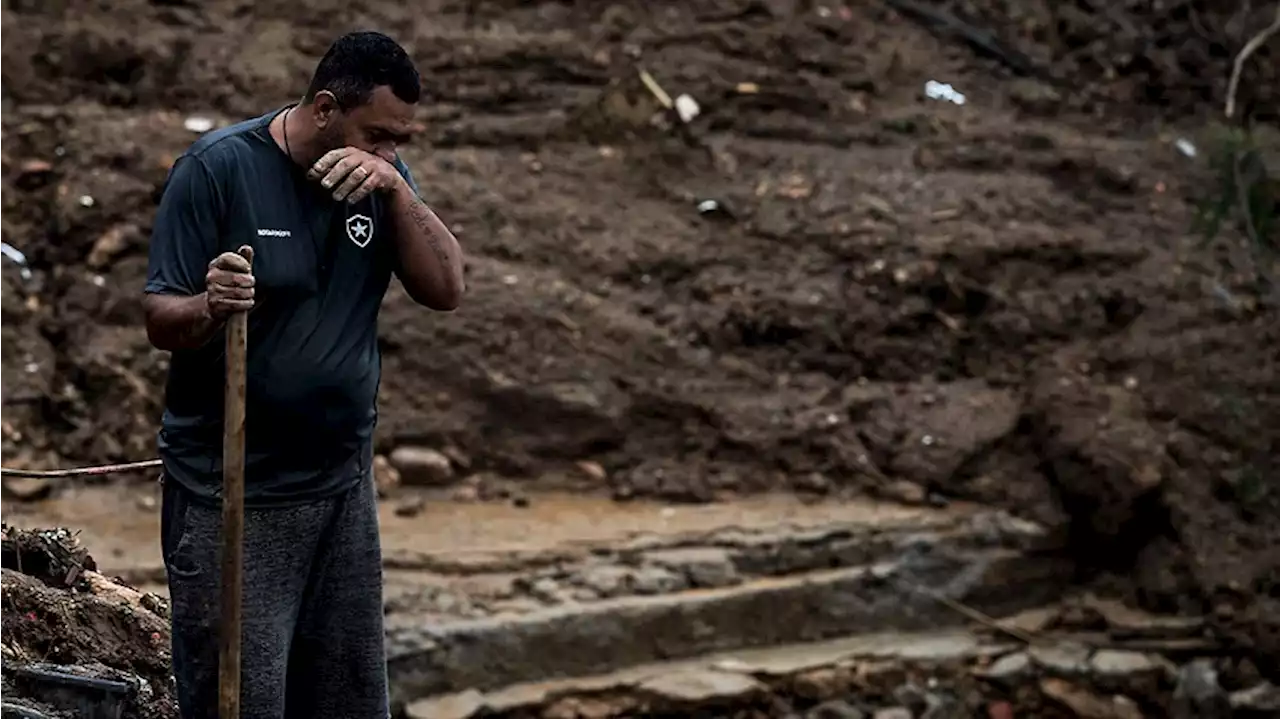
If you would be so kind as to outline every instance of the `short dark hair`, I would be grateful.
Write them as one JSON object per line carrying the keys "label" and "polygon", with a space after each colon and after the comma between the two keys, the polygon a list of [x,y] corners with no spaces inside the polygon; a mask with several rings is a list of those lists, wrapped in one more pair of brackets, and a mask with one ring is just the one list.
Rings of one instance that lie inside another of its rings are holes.
{"label": "short dark hair", "polygon": [[359,31],[343,35],[332,44],[317,66],[304,100],[310,104],[320,91],[328,91],[334,95],[340,107],[349,110],[368,102],[375,88],[384,85],[389,86],[397,98],[412,105],[419,101],[421,93],[420,76],[407,52],[389,36],[375,31]]}

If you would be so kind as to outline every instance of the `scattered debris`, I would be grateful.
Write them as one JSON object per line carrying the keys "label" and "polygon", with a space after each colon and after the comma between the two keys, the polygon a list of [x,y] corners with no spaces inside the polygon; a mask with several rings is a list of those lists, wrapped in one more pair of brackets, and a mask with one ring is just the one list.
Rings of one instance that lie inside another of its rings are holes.
{"label": "scattered debris", "polygon": [[3,695],[7,705],[30,716],[149,719],[171,719],[177,716],[172,690],[169,662],[169,610],[166,601],[154,595],[145,594],[98,574],[94,562],[75,534],[65,529],[19,530],[5,525],[3,532],[2,600],[5,619],[3,626]]}
{"label": "scattered debris", "polygon": [[938,81],[930,80],[926,82],[924,89],[925,96],[931,99],[948,101],[958,105],[964,105],[966,101],[965,95],[954,89],[952,85],[936,82]]}
{"label": "scattered debris", "polygon": [[643,84],[665,109],[671,109],[676,106],[669,94],[662,88],[648,71],[642,69],[638,71],[638,75]]}
{"label": "scattered debris", "polygon": [[679,118],[685,123],[689,123],[699,115],[701,111],[699,104],[689,94],[680,94],[675,101],[675,109]]}
{"label": "scattered debris", "polygon": [[407,486],[416,486],[437,487],[451,485],[455,479],[453,467],[448,457],[443,453],[431,448],[412,446],[401,446],[392,451],[389,457],[389,465],[399,472],[401,482]]}
{"label": "scattered debris", "polygon": [[86,570],[96,570],[97,566],[94,560],[80,543],[78,536],[66,529],[22,530],[0,524],[0,553],[2,566],[39,579],[54,587],[64,588],[83,587],[83,575]]}
{"label": "scattered debris", "polygon": [[201,134],[205,133],[213,129],[215,125],[214,119],[202,116],[190,116],[185,119],[183,123],[184,128],[189,131],[194,133]]}
{"label": "scattered debris", "polygon": [[27,261],[25,255],[7,242],[2,242],[0,245],[0,253],[1,253],[20,267],[20,275],[25,280],[31,278],[31,271],[27,265]]}

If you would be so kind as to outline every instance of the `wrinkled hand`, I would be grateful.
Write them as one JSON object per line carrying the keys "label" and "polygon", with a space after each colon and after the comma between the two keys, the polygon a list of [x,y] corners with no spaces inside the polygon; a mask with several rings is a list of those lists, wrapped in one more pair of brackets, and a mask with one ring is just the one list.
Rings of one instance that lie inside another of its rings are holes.
{"label": "wrinkled hand", "polygon": [[233,313],[249,311],[254,305],[254,291],[255,279],[252,273],[253,248],[245,244],[236,252],[224,252],[211,261],[206,276],[206,302],[210,317],[219,320],[224,320]]}
{"label": "wrinkled hand", "polygon": [[345,147],[328,152],[317,161],[308,172],[308,179],[320,181],[323,187],[332,191],[335,200],[358,203],[374,191],[392,189],[400,179],[399,173],[391,163],[371,153],[352,147]]}

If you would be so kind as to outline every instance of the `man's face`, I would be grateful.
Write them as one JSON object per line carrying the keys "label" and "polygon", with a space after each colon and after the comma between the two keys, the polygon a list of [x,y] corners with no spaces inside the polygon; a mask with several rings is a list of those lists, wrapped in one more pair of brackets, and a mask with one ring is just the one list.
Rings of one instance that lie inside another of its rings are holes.
{"label": "man's face", "polygon": [[416,129],[413,119],[415,106],[400,100],[388,86],[377,86],[368,102],[346,111],[334,107],[320,131],[321,142],[324,151],[350,146],[372,153],[390,162],[394,160],[398,146],[409,141]]}

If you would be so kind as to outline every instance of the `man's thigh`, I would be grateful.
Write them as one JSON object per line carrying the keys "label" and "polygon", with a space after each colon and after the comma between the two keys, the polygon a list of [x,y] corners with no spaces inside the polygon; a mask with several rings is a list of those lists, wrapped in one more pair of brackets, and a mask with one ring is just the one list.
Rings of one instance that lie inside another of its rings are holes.
{"label": "man's thigh", "polygon": [[[241,686],[241,715],[247,717],[279,717],[283,715],[289,646],[313,557],[325,506],[245,512],[242,611]],[[181,712],[184,719],[216,718],[219,662],[221,513],[219,508],[191,503],[182,489],[166,481],[162,512],[162,542],[172,608],[173,663]]]}
{"label": "man's thigh", "polygon": [[287,715],[290,719],[313,717],[342,717],[346,719],[386,719],[389,711],[383,627],[382,566],[376,498],[372,482],[365,482],[342,497],[316,554],[316,562],[296,627],[289,667]]}

